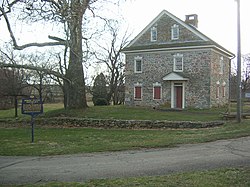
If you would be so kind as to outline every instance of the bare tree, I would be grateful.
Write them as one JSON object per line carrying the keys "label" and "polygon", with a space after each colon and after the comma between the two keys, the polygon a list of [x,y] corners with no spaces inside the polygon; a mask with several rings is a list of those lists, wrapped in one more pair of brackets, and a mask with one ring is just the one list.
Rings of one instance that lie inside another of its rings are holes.
{"label": "bare tree", "polygon": [[[241,55],[242,61],[241,79],[241,84],[242,92],[243,94],[250,90],[250,54],[244,54],[246,55]],[[233,63],[231,69],[232,69],[230,79],[231,96],[234,100],[236,98],[237,78],[237,68],[236,63]]]}
{"label": "bare tree", "polygon": [[109,82],[108,80],[109,89],[108,93],[107,100],[110,104],[111,99],[112,100],[114,105],[121,104],[122,102],[120,98],[123,98],[124,80],[123,72],[124,66],[124,59],[122,55],[121,51],[125,45],[129,42],[129,37],[131,36],[127,34],[127,32],[124,33],[121,38],[119,38],[121,34],[120,27],[118,22],[114,20],[109,20],[107,23],[108,36],[105,42],[106,42],[106,46],[104,45],[97,44],[101,50],[95,52],[95,56],[97,60],[97,63],[103,63],[107,66],[108,72],[108,76]]}
{"label": "bare tree", "polygon": [[[15,117],[18,117],[18,111],[17,113],[18,103],[18,98],[26,95],[25,88],[29,87],[28,86],[28,83],[27,83],[30,77],[30,76],[29,72],[28,72],[23,69],[9,68],[4,67],[0,68],[0,86],[1,84],[0,91],[0,97],[2,101],[2,102],[7,101],[10,97],[13,98],[11,103],[14,103],[15,111]],[[2,58],[0,61],[9,61],[13,63],[13,60],[14,56],[12,52],[11,57],[5,58],[7,57],[2,56]]]}
{"label": "bare tree", "polygon": [[[98,0],[68,0],[70,1],[62,0],[4,0],[0,6],[0,17],[3,17],[6,23],[8,29],[15,49],[20,50],[31,47],[57,46],[59,45],[64,46],[69,49],[68,54],[69,52],[68,68],[64,77],[64,85],[67,99],[66,100],[66,104],[68,108],[83,108],[87,107],[85,88],[85,84],[83,68],[82,61],[83,63],[83,57],[82,42],[83,36],[82,32],[83,16],[88,8],[90,9],[92,4]],[[49,36],[49,39],[53,40],[53,41],[41,43],[30,43],[22,45],[18,44],[11,26],[10,20],[8,16],[16,5],[22,10],[23,19],[34,21],[45,20],[52,21],[63,24],[66,35],[65,39],[55,36]]]}
{"label": "bare tree", "polygon": [[[37,91],[38,95],[38,97],[42,99],[43,101],[44,102],[48,100],[50,95],[51,96],[52,96],[51,85],[53,80],[55,80],[55,77],[51,74],[48,75],[46,72],[42,71],[37,69],[38,70],[31,71],[31,78],[28,83],[29,83],[29,85]],[[55,67],[57,64],[53,63],[55,59],[52,57],[54,57],[52,54],[48,56],[49,55],[41,54],[33,54],[31,55],[25,55],[23,56],[26,61],[33,66],[38,65],[36,64],[41,64],[41,68],[44,69],[48,70],[49,69],[55,69]]]}
{"label": "bare tree", "polygon": [[243,55],[243,64],[242,79],[242,92],[245,93],[246,93],[246,91],[250,89],[250,54],[245,54],[247,55]]}

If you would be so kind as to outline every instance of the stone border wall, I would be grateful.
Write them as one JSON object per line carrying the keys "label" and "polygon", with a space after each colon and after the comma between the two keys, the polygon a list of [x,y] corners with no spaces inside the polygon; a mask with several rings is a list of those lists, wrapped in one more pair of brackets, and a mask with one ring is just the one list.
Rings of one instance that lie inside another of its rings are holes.
{"label": "stone border wall", "polygon": [[225,123],[221,121],[211,122],[202,122],[180,121],[168,121],[146,120],[125,120],[105,119],[101,119],[79,118],[59,118],[41,119],[37,118],[35,123],[42,126],[45,125],[45,126],[58,127],[62,126],[65,127],[82,127],[101,128],[110,129],[114,128],[125,129],[159,129],[172,128],[176,129],[181,128],[203,128],[216,127],[224,124]]}

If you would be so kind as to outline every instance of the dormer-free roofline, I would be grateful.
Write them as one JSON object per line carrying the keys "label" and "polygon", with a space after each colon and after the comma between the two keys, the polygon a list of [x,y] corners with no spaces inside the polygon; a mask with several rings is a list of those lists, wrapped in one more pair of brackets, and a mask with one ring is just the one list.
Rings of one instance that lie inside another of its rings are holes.
{"label": "dormer-free roofline", "polygon": [[192,32],[203,40],[205,41],[209,41],[210,39],[206,36],[200,32],[192,26],[186,23],[169,12],[165,10],[163,10],[160,14],[147,25],[128,45],[127,47],[129,48],[130,47],[149,29],[165,14],[174,20],[178,23]]}
{"label": "dormer-free roofline", "polygon": [[[126,53],[144,50],[157,50],[158,47],[160,51],[164,49],[162,48],[168,49],[181,47],[179,48],[206,48],[211,47],[214,49],[218,50],[227,55],[231,58],[234,58],[235,56],[234,54],[223,47],[202,33],[194,27],[186,23],[169,12],[165,10],[164,10],[154,19],[136,36],[126,47],[122,49],[122,52]],[[166,44],[160,44],[156,46],[153,44],[148,45],[144,46],[133,46],[136,42],[143,34],[147,32],[147,30],[153,27],[156,23],[163,15],[167,15],[168,16],[187,29],[191,32],[193,33],[201,39],[202,40],[198,42],[200,43],[192,42],[186,42],[177,44],[170,44],[164,43]]]}

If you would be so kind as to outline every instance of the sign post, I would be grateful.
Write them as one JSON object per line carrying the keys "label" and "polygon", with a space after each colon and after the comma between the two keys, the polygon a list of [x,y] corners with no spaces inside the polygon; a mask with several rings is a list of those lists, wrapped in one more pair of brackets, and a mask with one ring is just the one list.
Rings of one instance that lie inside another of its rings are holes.
{"label": "sign post", "polygon": [[22,109],[22,114],[30,115],[31,117],[31,135],[32,137],[31,142],[34,143],[34,118],[35,116],[40,114],[43,113],[43,108],[42,99],[40,98],[38,99],[33,96],[29,97],[31,98],[26,99],[22,99],[22,104],[21,111]]}

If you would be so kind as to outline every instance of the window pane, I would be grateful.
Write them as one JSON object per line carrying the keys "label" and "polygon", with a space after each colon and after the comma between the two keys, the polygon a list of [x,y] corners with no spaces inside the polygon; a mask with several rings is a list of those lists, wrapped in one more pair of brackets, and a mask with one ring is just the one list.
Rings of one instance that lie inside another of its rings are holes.
{"label": "window pane", "polygon": [[179,29],[178,25],[174,25],[173,27],[172,25],[172,39],[178,39],[179,37]]}
{"label": "window pane", "polygon": [[141,72],[142,70],[142,64],[141,60],[137,59],[139,60],[136,60],[136,72]]}
{"label": "window pane", "polygon": [[183,69],[183,58],[181,57],[175,57],[175,71],[182,71]]}
{"label": "window pane", "polygon": [[157,29],[155,27],[151,29],[151,41],[156,41],[157,39]]}
{"label": "window pane", "polygon": [[173,31],[173,38],[178,38],[178,28],[174,28]]}

